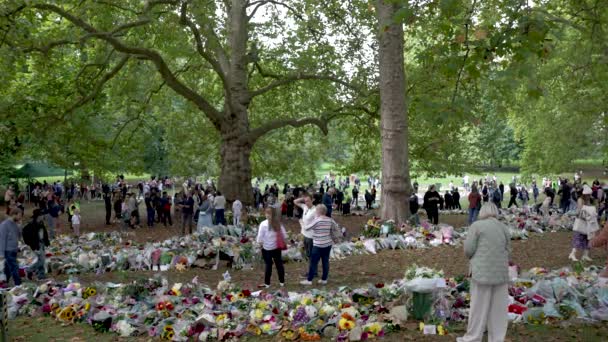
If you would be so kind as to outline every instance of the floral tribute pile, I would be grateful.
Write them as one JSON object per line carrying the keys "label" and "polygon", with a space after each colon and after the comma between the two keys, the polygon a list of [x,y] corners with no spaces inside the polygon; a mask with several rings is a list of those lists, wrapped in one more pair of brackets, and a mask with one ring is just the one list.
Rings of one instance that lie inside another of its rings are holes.
{"label": "floral tribute pile", "polygon": [[546,216],[530,211],[529,208],[511,208],[501,210],[501,215],[500,220],[510,228],[512,239],[527,239],[530,233],[537,233],[541,234],[546,232],[567,231],[572,230],[574,219],[574,215],[568,213],[564,215],[554,212],[549,216]]}
{"label": "floral tribute pile", "polygon": [[[255,242],[257,227],[247,225],[243,228],[231,226],[206,227],[191,235],[175,237],[161,242],[140,244],[132,242],[126,233],[91,233],[76,239],[66,236],[62,236],[55,240],[47,250],[47,262],[50,274],[75,274],[89,272],[101,273],[105,272],[129,270],[183,270],[190,267],[217,268],[220,260],[226,260],[233,269],[250,269],[253,264],[261,261],[261,253]],[[414,249],[434,247],[442,245],[459,245],[466,236],[466,228],[457,229],[445,224],[434,226],[423,220],[420,226],[412,227],[407,225],[397,226],[391,221],[382,221],[373,217],[367,223],[361,235],[334,245],[331,252],[331,259],[342,259],[352,255],[375,254],[382,249]],[[501,220],[510,227],[512,239],[526,239],[529,234],[571,229],[573,222],[572,216],[554,214],[549,217],[543,217],[523,209],[502,210]],[[283,252],[284,261],[303,261],[302,248],[303,244],[299,236],[290,236],[288,243],[289,249]],[[35,261],[35,255],[27,246],[22,245],[20,265],[28,266]]]}
{"label": "floral tribute pile", "polygon": [[[467,320],[470,300],[468,279],[462,277],[445,279],[440,271],[414,266],[406,271],[404,278],[389,284],[380,283],[356,289],[345,287],[330,291],[313,289],[305,292],[295,292],[264,290],[255,292],[232,283],[228,275],[214,288],[199,284],[196,278],[186,284],[169,284],[166,279],[157,278],[125,284],[97,283],[85,285],[75,280],[63,284],[50,281],[41,285],[28,284],[8,290],[9,316],[26,315],[36,317],[45,315],[54,317],[61,324],[84,323],[101,332],[113,332],[123,336],[147,336],[176,341],[197,340],[222,340],[246,336],[277,335],[286,340],[314,341],[323,338],[341,341],[358,341],[380,337],[400,329],[408,319],[411,302],[407,284],[414,280],[443,278],[445,285],[433,287],[434,297],[432,310],[424,322],[438,328],[433,332],[443,334],[449,332],[453,323]],[[529,324],[545,324],[563,320],[608,320],[608,288],[597,285],[597,268],[591,267],[577,273],[568,268],[552,271],[535,268],[515,280],[509,290],[511,302],[508,308],[511,321]]]}
{"label": "floral tribute pile", "polygon": [[[161,242],[139,244],[129,240],[129,234],[115,232],[111,233],[92,233],[82,236],[78,239],[68,236],[61,236],[54,240],[46,251],[47,268],[51,274],[73,274],[89,272],[101,273],[106,272],[128,270],[159,270],[163,271],[171,269],[183,270],[188,267],[196,266],[206,268],[217,267],[220,255],[226,260],[231,260],[233,268],[239,269],[252,262],[256,253],[254,244],[256,229],[248,228],[230,227],[203,228],[202,232],[186,236],[174,237]],[[22,244],[20,265],[28,265],[34,262],[35,254],[26,246]]]}

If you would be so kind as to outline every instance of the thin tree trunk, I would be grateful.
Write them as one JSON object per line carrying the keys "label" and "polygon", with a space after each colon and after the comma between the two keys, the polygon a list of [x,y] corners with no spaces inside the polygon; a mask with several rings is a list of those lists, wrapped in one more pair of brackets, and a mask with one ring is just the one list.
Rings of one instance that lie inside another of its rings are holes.
{"label": "thin tree trunk", "polygon": [[404,31],[401,23],[395,23],[393,19],[398,8],[397,5],[385,0],[377,0],[377,13],[379,25],[378,39],[379,43],[379,58],[380,80],[382,159],[382,194],[381,219],[391,219],[398,223],[404,222],[409,216],[409,196],[411,187],[409,174],[408,155],[408,124],[406,98],[406,82],[404,68]]}

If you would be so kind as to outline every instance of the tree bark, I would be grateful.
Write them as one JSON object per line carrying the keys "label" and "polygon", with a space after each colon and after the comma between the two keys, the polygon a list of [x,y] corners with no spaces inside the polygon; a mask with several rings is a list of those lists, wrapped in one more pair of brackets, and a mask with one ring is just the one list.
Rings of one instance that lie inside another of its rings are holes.
{"label": "tree bark", "polygon": [[386,0],[377,0],[376,9],[379,26],[378,38],[379,44],[380,98],[382,153],[382,167],[381,218],[393,220],[398,223],[405,222],[409,215],[409,195],[411,190],[408,159],[408,125],[406,97],[406,81],[404,67],[404,31],[401,23],[395,23],[393,18],[398,9],[397,5]]}
{"label": "tree bark", "polygon": [[250,161],[250,155],[252,150],[252,146],[247,144],[242,144],[235,140],[222,140],[220,149],[221,157],[221,168],[218,185],[218,190],[225,196],[227,200],[231,202],[238,199],[246,205],[253,205],[253,191],[251,183],[252,173],[252,169]]}

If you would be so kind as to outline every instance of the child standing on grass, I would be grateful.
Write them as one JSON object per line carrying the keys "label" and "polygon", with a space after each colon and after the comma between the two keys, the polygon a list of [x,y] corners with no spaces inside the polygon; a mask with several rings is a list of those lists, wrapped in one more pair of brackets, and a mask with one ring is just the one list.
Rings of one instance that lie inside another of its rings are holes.
{"label": "child standing on grass", "polygon": [[71,222],[75,237],[79,237],[80,233],[80,227],[81,221],[80,210],[78,209],[74,206],[72,206],[73,210],[73,214],[71,218]]}

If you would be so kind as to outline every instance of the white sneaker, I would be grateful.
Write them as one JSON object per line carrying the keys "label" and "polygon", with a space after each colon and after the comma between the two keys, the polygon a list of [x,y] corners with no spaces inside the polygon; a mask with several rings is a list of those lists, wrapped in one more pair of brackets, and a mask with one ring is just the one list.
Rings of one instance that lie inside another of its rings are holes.
{"label": "white sneaker", "polygon": [[320,280],[319,279],[318,284],[326,285],[327,284],[327,280]]}
{"label": "white sneaker", "polygon": [[581,259],[581,260],[591,262],[589,261],[593,261],[593,259],[591,259],[588,255],[584,254]]}
{"label": "white sneaker", "polygon": [[256,287],[261,288],[268,288],[271,286],[267,284],[261,284]]}
{"label": "white sneaker", "polygon": [[284,287],[286,285],[284,283],[280,283],[280,287]]}
{"label": "white sneaker", "polygon": [[569,258],[571,261],[578,261],[578,259],[576,257],[575,252],[571,252],[573,253],[570,253]]}
{"label": "white sneaker", "polygon": [[312,281],[304,280],[303,280],[299,282],[301,283],[299,284],[304,285],[312,285]]}

